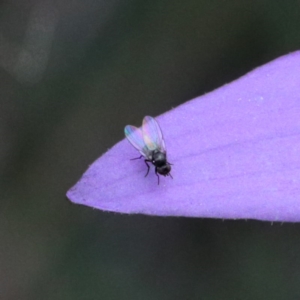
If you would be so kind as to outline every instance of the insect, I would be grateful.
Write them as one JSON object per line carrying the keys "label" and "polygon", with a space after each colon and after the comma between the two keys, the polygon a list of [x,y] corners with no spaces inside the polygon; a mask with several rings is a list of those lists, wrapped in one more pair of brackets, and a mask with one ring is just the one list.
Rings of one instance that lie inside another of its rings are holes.
{"label": "insect", "polygon": [[125,135],[129,142],[140,152],[141,156],[132,160],[139,159],[143,157],[148,169],[145,178],[148,174],[150,169],[148,162],[151,162],[155,167],[155,173],[158,178],[158,185],[159,183],[159,174],[165,176],[169,176],[173,178],[170,173],[171,169],[171,164],[167,160],[167,158],[163,136],[160,128],[157,122],[154,118],[149,116],[145,116],[143,120],[142,129],[137,128],[131,125],[127,125],[124,129]]}

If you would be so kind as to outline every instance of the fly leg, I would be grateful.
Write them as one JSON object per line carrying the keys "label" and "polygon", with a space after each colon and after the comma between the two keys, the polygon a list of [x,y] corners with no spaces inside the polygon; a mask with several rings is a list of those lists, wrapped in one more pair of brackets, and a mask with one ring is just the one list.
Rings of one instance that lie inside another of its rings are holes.
{"label": "fly leg", "polygon": [[158,186],[160,181],[159,176],[157,170],[157,168],[155,168],[155,173],[158,178]]}
{"label": "fly leg", "polygon": [[147,168],[147,172],[145,176],[146,177],[148,175],[150,168],[149,164],[147,163],[152,161],[148,160],[145,159],[144,162],[145,160],[145,165],[146,163],[148,170]]}
{"label": "fly leg", "polygon": [[144,156],[142,154],[141,156],[136,158],[130,159],[131,160],[135,160],[140,159]]}
{"label": "fly leg", "polygon": [[[145,160],[147,159],[144,160],[147,167],[147,172],[145,176],[145,178],[148,174],[150,169],[150,167],[148,163],[149,162],[151,162],[151,160]],[[131,160],[135,160],[140,159],[144,156],[142,154],[141,156],[136,158],[130,159]]]}

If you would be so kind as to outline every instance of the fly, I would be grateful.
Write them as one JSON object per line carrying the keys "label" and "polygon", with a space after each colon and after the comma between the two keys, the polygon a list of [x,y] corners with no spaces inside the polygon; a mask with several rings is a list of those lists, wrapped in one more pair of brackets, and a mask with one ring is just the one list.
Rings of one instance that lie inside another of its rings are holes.
{"label": "fly", "polygon": [[148,169],[145,178],[148,174],[150,169],[148,162],[151,162],[155,167],[155,173],[158,178],[158,185],[159,183],[159,174],[164,176],[168,176],[172,177],[170,173],[171,169],[171,164],[167,160],[167,158],[163,136],[160,128],[157,122],[154,118],[149,116],[145,116],[143,120],[142,129],[136,127],[131,125],[127,125],[124,129],[125,135],[128,140],[132,145],[135,148],[140,152],[141,156],[134,159],[139,159],[143,157]]}

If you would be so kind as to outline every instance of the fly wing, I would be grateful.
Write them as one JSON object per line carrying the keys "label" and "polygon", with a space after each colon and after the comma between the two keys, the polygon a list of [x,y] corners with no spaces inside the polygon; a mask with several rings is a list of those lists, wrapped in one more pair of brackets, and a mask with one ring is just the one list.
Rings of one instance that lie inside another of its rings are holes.
{"label": "fly wing", "polygon": [[125,125],[124,131],[125,135],[128,140],[132,145],[135,148],[144,156],[146,156],[148,155],[148,151],[147,147],[144,142],[142,130],[136,127],[131,125],[127,125],[126,127]]}
{"label": "fly wing", "polygon": [[143,119],[142,133],[145,144],[150,151],[157,150],[159,150],[165,152],[165,144],[164,142],[162,133],[160,128],[157,122],[153,117],[147,116]]}

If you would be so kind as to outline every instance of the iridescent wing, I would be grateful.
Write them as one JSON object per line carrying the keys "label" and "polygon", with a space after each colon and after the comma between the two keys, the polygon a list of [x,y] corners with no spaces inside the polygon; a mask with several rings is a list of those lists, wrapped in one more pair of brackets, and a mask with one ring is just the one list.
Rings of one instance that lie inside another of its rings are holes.
{"label": "iridescent wing", "polygon": [[149,152],[147,147],[144,141],[143,136],[142,130],[136,127],[131,125],[127,125],[126,127],[125,125],[124,131],[125,135],[128,140],[132,145],[135,148],[144,156],[147,157],[147,156]]}
{"label": "iridescent wing", "polygon": [[165,144],[164,142],[162,133],[160,128],[157,122],[153,117],[147,116],[143,119],[142,131],[144,142],[147,147],[150,151],[157,150],[161,150],[159,151],[165,152]]}

